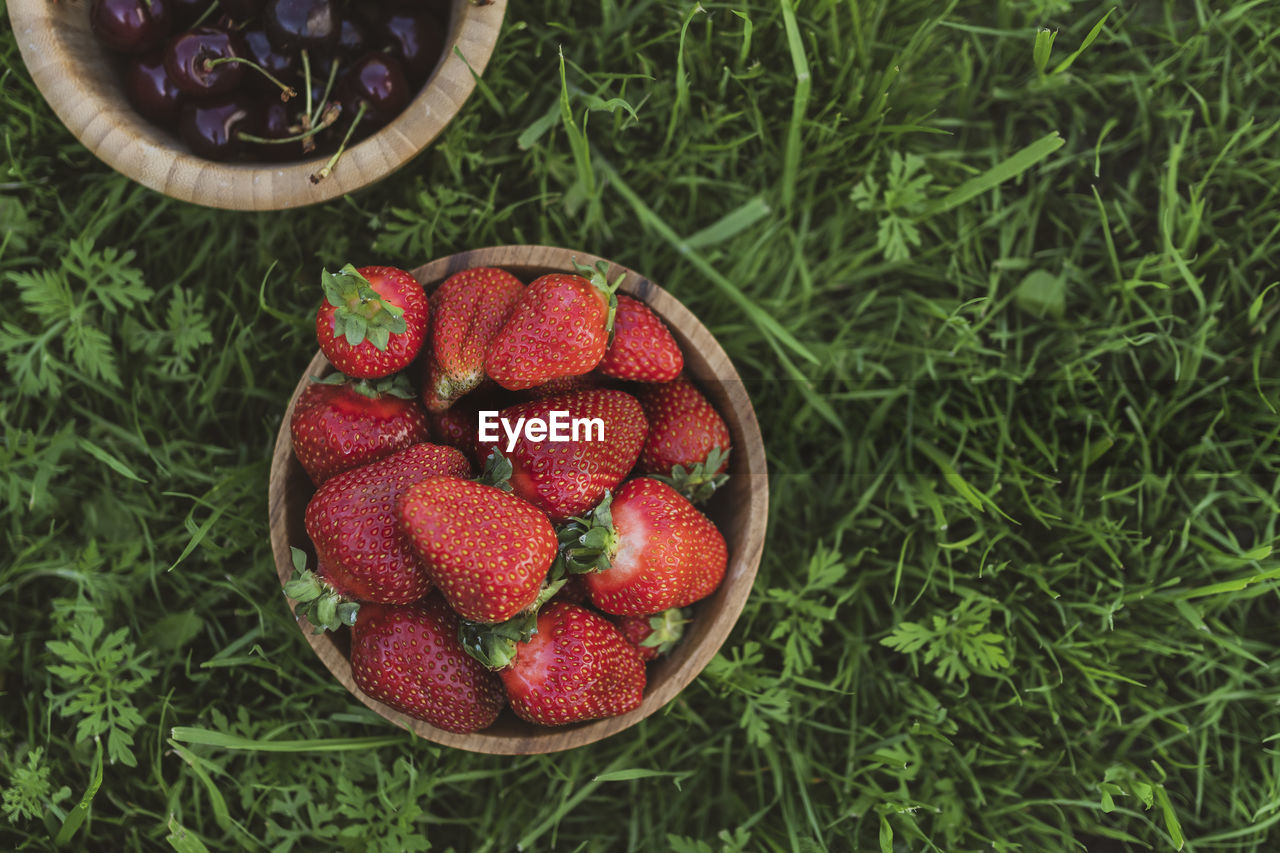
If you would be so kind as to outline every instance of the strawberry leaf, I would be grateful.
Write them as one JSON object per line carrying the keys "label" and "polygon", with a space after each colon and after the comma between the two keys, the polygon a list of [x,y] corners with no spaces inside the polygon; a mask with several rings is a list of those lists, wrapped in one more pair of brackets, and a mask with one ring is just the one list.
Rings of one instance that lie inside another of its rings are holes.
{"label": "strawberry leaf", "polygon": [[512,463],[496,448],[487,456],[484,470],[476,481],[483,484],[493,486],[505,492],[511,492],[512,488],[509,481],[513,473]]}
{"label": "strawberry leaf", "polygon": [[491,670],[499,670],[508,666],[515,658],[519,643],[527,643],[536,632],[538,614],[542,606],[554,596],[567,581],[563,578],[545,582],[534,602],[515,616],[501,623],[479,623],[464,619],[460,620],[458,639],[465,652]]}
{"label": "strawberry leaf", "polygon": [[684,626],[692,620],[680,608],[671,608],[653,616],[649,620],[649,624],[652,631],[639,645],[656,649],[660,655],[665,655],[676,645],[683,635]]}
{"label": "strawberry leaf", "polygon": [[391,335],[407,332],[407,322],[404,317],[404,309],[384,299],[367,279],[352,264],[346,264],[337,274],[322,270],[321,281],[327,302],[334,307],[333,330],[335,338],[344,338],[348,346],[355,347],[367,340],[379,351],[386,351]]}
{"label": "strawberry leaf", "polygon": [[730,477],[727,473],[716,474],[726,463],[730,451],[716,447],[711,450],[705,460],[687,468],[682,465],[674,466],[670,475],[648,475],[653,478],[672,486],[692,503],[697,504],[705,503]]}
{"label": "strawberry leaf", "polygon": [[[290,548],[296,571],[284,587],[285,594],[296,602],[295,614],[308,620],[315,629],[314,633],[322,633],[327,630],[336,630],[344,625],[353,625],[360,605],[356,602],[346,601],[335,589],[316,573],[305,569],[306,555],[300,549]],[[303,567],[298,568],[300,559]]]}
{"label": "strawberry leaf", "polygon": [[612,282],[608,281],[609,263],[603,260],[597,260],[593,268],[580,264],[574,257],[571,261],[576,273],[582,277],[587,279],[606,297],[608,308],[605,330],[608,334],[608,344],[612,345],[617,306],[617,292],[626,275],[622,273]]}
{"label": "strawberry leaf", "polygon": [[570,519],[556,532],[560,545],[554,569],[567,574],[580,574],[603,571],[609,568],[618,546],[617,536],[613,526],[611,510],[612,493],[606,492],[600,503],[584,517]]}

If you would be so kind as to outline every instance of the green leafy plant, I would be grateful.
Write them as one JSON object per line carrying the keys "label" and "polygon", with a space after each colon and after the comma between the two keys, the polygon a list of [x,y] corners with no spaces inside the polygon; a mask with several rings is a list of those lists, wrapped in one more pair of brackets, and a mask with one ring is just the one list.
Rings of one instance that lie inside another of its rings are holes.
{"label": "green leafy plant", "polygon": [[115,324],[104,321],[136,307],[154,295],[133,263],[136,256],[134,250],[121,251],[113,247],[96,248],[93,239],[79,238],[69,241],[58,265],[6,273],[5,279],[17,289],[19,300],[34,322],[22,324],[6,319],[0,339],[0,352],[6,357],[6,366],[23,394],[60,393],[64,377],[74,371],[117,388],[121,383],[110,333]]}
{"label": "green leafy plant", "polygon": [[984,597],[970,594],[963,597],[949,614],[932,616],[927,623],[905,621],[899,623],[881,643],[896,651],[911,655],[914,663],[916,654],[920,652],[924,665],[935,664],[934,674],[947,682],[967,680],[972,674],[991,675],[1011,665],[1006,652],[1007,637],[988,629],[993,603]]}
{"label": "green leafy plant", "polygon": [[50,805],[57,805],[71,796],[70,788],[63,786],[55,792],[49,779],[51,767],[43,760],[43,747],[37,747],[27,752],[25,763],[16,763],[11,772],[9,784],[0,795],[0,808],[12,824],[40,817]]}
{"label": "green leafy plant", "polygon": [[883,185],[869,174],[850,192],[849,198],[859,210],[877,214],[879,219],[875,243],[887,261],[902,261],[910,258],[912,247],[919,248],[923,242],[914,219],[926,210],[927,188],[934,178],[925,169],[926,163],[923,158],[913,153],[902,154],[895,149],[890,152],[888,170],[883,176]]}
{"label": "green leafy plant", "polygon": [[829,623],[836,618],[840,607],[857,593],[857,585],[845,583],[848,567],[843,556],[837,548],[821,546],[811,555],[799,585],[793,583],[768,589],[767,599],[778,617],[769,637],[770,642],[781,642],[783,650],[783,677],[810,671]]}
{"label": "green leafy plant", "polygon": [[106,736],[106,754],[110,762],[132,767],[137,765],[133,737],[135,731],[144,721],[132,702],[132,697],[154,677],[156,671],[142,665],[148,653],[139,653],[134,643],[127,641],[129,628],[122,627],[104,635],[105,624],[100,614],[82,599],[65,608],[61,627],[66,639],[47,641],[46,648],[60,662],[49,665],[47,670],[61,682],[61,689],[49,688],[48,698],[59,715],[77,719],[76,740],[81,742]]}

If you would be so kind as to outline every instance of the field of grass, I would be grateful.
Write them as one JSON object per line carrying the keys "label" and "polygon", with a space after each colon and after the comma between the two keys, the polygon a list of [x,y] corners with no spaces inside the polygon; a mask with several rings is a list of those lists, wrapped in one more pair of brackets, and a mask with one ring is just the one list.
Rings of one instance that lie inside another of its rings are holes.
{"label": "field of grass", "polygon": [[[0,29],[0,360],[0,850],[767,851],[1273,851],[1280,848],[1280,580],[1279,291],[1280,6],[1266,0],[750,0],[746,3],[513,1],[485,83],[437,142],[393,180],[323,206],[262,216],[197,209],[129,183],[87,153],[52,115],[26,74],[7,23]],[[768,449],[773,493],[768,542],[754,593],[721,655],[670,707],[621,735],[565,754],[514,759],[458,752],[417,741],[371,714],[332,680],[305,644],[279,591],[266,536],[267,460],[287,396],[315,347],[308,325],[322,267],[380,262],[409,266],[467,248],[520,241],[582,248],[645,271],[707,322],[750,384]]]}

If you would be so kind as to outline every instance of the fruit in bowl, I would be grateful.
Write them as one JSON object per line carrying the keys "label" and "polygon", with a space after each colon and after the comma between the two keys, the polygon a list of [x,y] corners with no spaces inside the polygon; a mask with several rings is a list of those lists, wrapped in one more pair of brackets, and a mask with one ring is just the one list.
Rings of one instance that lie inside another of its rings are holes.
{"label": "fruit in bowl", "polygon": [[[398,401],[432,422],[432,442],[418,428],[362,426],[353,441],[331,440],[328,446],[380,453],[320,482],[293,452],[316,444],[314,406],[298,407],[319,387],[363,386],[373,409],[391,396],[387,375],[348,381],[318,354],[297,388],[273,458],[270,501],[273,546],[281,582],[302,614],[307,639],[339,681],[373,710],[439,743],[493,753],[548,752],[590,742],[626,728],[671,700],[715,655],[745,603],[762,551],[768,485],[758,428],[742,383],[712,336],[675,300],[643,276],[579,253],[545,247],[499,247],[454,255],[409,272],[431,296],[415,361],[399,369]],[[642,398],[679,377],[685,404],[695,393],[701,401],[695,425],[714,416],[720,431],[702,429],[683,455],[678,439],[654,434]],[[382,678],[377,648],[404,632],[423,638],[412,653],[443,655],[471,698],[452,695],[437,671],[401,660]],[[346,324],[320,321],[322,347],[355,348],[371,343]],[[415,324],[386,321],[378,340],[388,352]],[[671,472],[701,465],[715,472],[714,483],[682,481]],[[369,324],[386,308],[370,301],[345,303]],[[665,471],[639,465],[652,444]],[[430,709],[465,707],[464,723]],[[703,451],[705,434],[714,434],[723,445]],[[495,688],[506,710],[491,712]]]}
{"label": "fruit in bowl", "polygon": [[[171,0],[91,0],[88,11],[90,30],[105,47],[117,54],[116,73],[128,99],[142,115],[162,127],[177,131],[193,154],[213,160],[300,160],[316,151],[333,150],[335,155],[315,175],[317,181],[331,173],[339,156],[354,137],[367,135],[395,118],[423,85],[441,57],[450,10],[442,0],[433,0],[411,10],[373,4],[347,5],[328,0],[270,0],[264,3],[213,1],[193,20],[174,9]],[[159,54],[161,62],[142,58]]]}
{"label": "fruit in bowl", "polygon": [[[507,1],[433,0],[429,3],[269,2],[262,0],[9,0],[6,10],[26,69],[53,111],[90,152],[127,177],[174,198],[213,207],[242,210],[277,210],[321,202],[358,190],[400,168],[421,152],[462,108],[494,52]],[[336,39],[315,29],[336,11]],[[215,91],[230,80],[231,91]]]}

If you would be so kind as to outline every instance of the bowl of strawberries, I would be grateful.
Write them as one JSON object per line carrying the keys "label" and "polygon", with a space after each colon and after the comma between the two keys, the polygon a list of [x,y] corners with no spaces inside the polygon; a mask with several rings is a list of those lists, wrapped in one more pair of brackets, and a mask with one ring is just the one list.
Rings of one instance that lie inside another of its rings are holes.
{"label": "bowl of strawberries", "polygon": [[272,460],[269,499],[271,537],[279,581],[309,644],[338,681],[371,710],[433,742],[488,754],[543,754],[587,744],[625,729],[667,704],[698,675],[723,644],[747,601],[762,554],[768,501],[767,473],[759,427],[743,383],[714,337],[684,306],[645,276],[585,253],[543,246],[506,246],[459,253],[408,271],[379,265],[323,273],[324,300],[315,318],[319,347],[289,400]]}

